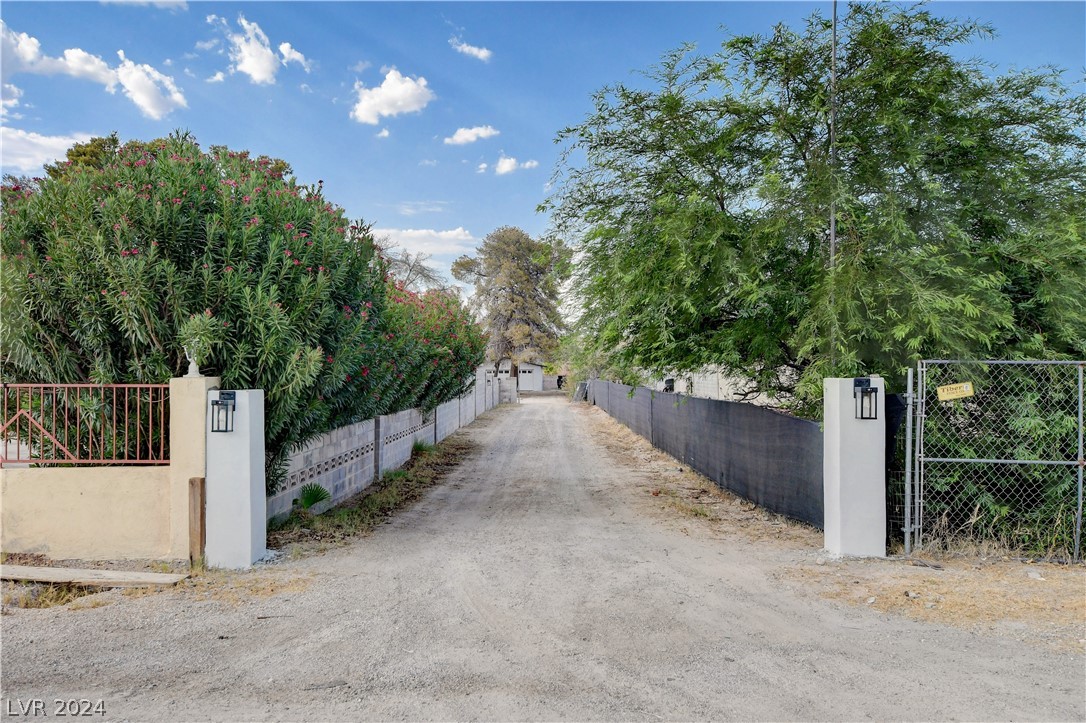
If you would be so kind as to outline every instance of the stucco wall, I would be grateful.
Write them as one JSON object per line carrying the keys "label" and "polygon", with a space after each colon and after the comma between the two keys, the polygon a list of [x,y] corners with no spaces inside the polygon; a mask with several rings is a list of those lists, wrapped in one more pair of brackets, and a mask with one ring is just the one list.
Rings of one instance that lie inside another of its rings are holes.
{"label": "stucco wall", "polygon": [[167,466],[154,467],[92,467],[47,469],[0,469],[0,538],[4,552],[40,553],[54,559],[170,558],[170,471]]}

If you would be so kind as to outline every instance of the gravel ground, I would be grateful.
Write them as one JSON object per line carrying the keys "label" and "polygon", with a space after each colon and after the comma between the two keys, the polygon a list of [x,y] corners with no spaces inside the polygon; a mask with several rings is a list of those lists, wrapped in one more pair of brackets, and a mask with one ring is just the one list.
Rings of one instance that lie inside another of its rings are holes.
{"label": "gravel ground", "polygon": [[600,441],[602,414],[555,396],[539,396],[490,412],[459,434],[470,435],[480,448],[422,501],[367,538],[323,555],[281,562],[243,574],[208,575],[181,589],[148,594],[100,593],[61,608],[16,610],[2,617],[2,716],[28,701],[63,699],[102,700],[109,720],[861,720],[1085,720],[1086,696],[1083,650],[1056,650],[1007,637],[971,632],[824,598],[778,575],[782,565],[813,564],[819,554],[734,535],[711,535],[711,527],[644,492],[657,483],[649,466],[617,454]]}

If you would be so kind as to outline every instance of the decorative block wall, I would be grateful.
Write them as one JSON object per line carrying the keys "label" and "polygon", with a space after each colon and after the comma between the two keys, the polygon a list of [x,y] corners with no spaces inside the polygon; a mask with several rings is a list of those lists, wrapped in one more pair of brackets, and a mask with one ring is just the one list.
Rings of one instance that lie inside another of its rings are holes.
{"label": "decorative block wall", "polygon": [[355,494],[371,484],[374,478],[374,457],[375,451],[374,420],[366,420],[361,422],[336,429],[312,441],[301,451],[291,455],[286,482],[282,490],[267,500],[269,518],[290,512],[294,499],[299,496],[301,486],[313,482],[320,484],[330,492],[335,503]]}

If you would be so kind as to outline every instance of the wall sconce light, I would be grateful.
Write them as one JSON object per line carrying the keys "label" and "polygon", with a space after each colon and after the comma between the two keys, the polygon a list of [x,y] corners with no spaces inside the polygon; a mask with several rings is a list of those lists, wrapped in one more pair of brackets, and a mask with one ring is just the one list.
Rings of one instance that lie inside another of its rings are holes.
{"label": "wall sconce light", "polygon": [[870,378],[854,378],[855,419],[874,420],[878,419],[878,405],[877,401],[878,387],[872,387]]}
{"label": "wall sconce light", "polygon": [[212,407],[211,432],[232,432],[234,429],[234,416],[236,404],[236,392],[232,391],[219,391],[219,398],[211,401]]}

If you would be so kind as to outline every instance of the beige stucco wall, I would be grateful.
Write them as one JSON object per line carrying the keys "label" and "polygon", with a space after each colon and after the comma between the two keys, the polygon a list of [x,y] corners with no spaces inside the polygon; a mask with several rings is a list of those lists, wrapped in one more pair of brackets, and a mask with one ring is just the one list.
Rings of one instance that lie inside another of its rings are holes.
{"label": "beige stucco wall", "polygon": [[170,466],[45,468],[0,469],[0,548],[5,552],[29,552],[42,554],[55,559],[187,559],[189,554],[189,478],[206,476],[206,447],[205,424],[208,390],[219,387],[219,377],[187,377],[170,379],[170,435],[171,457]]}
{"label": "beige stucco wall", "polygon": [[0,543],[4,552],[40,553],[54,559],[117,559],[164,558],[169,556],[170,530],[167,522],[170,511],[170,471],[164,467],[95,467],[44,469],[0,469]]}
{"label": "beige stucco wall", "polygon": [[169,469],[170,506],[167,512],[169,521],[169,548],[167,557],[171,559],[188,559],[189,552],[189,478],[206,476],[206,411],[208,406],[207,391],[220,387],[220,377],[183,377],[170,379],[170,439],[171,461]]}

